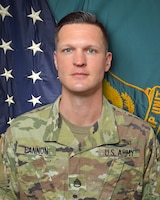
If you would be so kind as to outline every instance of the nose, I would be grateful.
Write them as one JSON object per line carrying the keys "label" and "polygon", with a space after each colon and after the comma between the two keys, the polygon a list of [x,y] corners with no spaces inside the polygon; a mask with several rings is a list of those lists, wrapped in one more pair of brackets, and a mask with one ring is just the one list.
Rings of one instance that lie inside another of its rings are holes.
{"label": "nose", "polygon": [[84,52],[81,50],[77,50],[74,55],[73,60],[73,64],[76,66],[81,67],[86,66],[86,59],[85,52]]}

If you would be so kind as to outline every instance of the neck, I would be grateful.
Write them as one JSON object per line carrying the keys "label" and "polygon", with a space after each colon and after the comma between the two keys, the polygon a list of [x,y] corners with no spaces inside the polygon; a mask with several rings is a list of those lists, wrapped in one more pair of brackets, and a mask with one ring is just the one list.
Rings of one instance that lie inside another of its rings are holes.
{"label": "neck", "polygon": [[102,108],[103,98],[102,93],[98,94],[94,94],[88,97],[89,96],[81,96],[65,94],[64,95],[62,91],[62,95],[60,103],[60,113],[68,120],[72,123],[79,126],[89,126],[94,124],[99,118],[101,114]]}

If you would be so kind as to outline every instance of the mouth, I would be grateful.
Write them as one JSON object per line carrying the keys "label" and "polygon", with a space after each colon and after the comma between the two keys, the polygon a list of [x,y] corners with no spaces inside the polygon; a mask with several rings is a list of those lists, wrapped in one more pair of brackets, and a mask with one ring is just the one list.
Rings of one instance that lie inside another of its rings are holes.
{"label": "mouth", "polygon": [[75,72],[77,73],[73,73],[72,76],[78,78],[86,78],[89,74],[81,72]]}

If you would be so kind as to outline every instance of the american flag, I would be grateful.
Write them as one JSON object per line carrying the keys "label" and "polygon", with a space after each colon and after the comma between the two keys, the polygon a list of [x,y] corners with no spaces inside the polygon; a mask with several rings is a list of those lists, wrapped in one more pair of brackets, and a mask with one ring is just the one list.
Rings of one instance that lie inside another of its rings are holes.
{"label": "american flag", "polygon": [[54,47],[53,35],[56,23],[51,11],[46,0],[0,0],[0,134],[4,133],[11,122],[15,117],[25,112],[54,101],[61,92],[61,85],[57,77],[57,72],[54,65],[53,55]]}

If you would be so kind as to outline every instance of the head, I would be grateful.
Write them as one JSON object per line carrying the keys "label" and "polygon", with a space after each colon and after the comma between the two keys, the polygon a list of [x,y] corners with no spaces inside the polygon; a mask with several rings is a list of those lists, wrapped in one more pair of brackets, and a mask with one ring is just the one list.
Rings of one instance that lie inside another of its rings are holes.
{"label": "head", "polygon": [[72,94],[87,95],[95,94],[96,90],[102,93],[102,81],[104,77],[104,73],[108,71],[110,67],[112,58],[112,54],[108,50],[108,39],[106,31],[104,27],[93,14],[81,11],[77,11],[69,14],[60,20],[57,26],[55,34],[55,44],[56,46],[54,54],[54,59],[56,68],[58,71],[58,75],[60,80],[62,84],[62,96],[64,92]]}
{"label": "head", "polygon": [[57,47],[58,40],[59,40],[58,36],[59,32],[63,26],[64,26],[68,24],[89,24],[94,25],[98,27],[99,27],[103,34],[104,44],[106,47],[106,51],[108,51],[108,35],[105,28],[101,22],[99,21],[95,15],[88,12],[81,11],[78,11],[70,13],[61,19],[58,24],[56,28],[56,30],[54,36],[55,43],[55,47]]}

